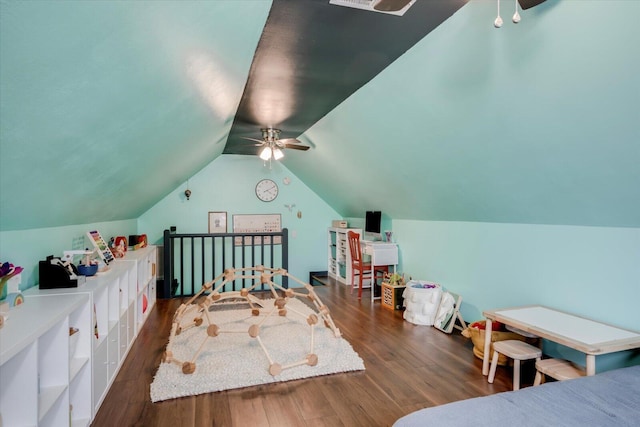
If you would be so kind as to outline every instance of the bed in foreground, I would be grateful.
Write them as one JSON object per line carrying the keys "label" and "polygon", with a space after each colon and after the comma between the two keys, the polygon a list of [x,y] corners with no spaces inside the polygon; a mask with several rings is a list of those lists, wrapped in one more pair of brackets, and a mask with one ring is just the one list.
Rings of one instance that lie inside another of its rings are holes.
{"label": "bed in foreground", "polygon": [[547,383],[542,385],[525,389],[455,402],[448,404],[416,411],[397,420],[393,427],[425,427],[429,426],[450,427],[516,426],[520,427],[537,426],[640,426],[640,365],[607,372],[593,376],[558,382]]}

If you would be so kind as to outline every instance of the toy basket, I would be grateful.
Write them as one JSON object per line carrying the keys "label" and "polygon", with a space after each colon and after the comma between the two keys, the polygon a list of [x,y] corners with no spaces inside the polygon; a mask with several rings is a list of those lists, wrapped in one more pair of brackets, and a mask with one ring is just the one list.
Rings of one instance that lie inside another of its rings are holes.
{"label": "toy basket", "polygon": [[[474,346],[473,349],[473,354],[478,358],[482,360],[484,356],[485,330],[486,321],[482,320],[473,323],[462,332],[463,336],[470,338]],[[529,338],[514,332],[499,330],[492,330],[491,335],[490,357],[493,357],[493,342],[505,340],[517,340],[524,341],[530,344],[535,344],[538,340],[535,338]],[[502,354],[500,354],[498,360],[498,365],[507,365],[509,362],[509,358]],[[496,324],[494,321],[492,326]]]}
{"label": "toy basket", "polygon": [[440,303],[442,293],[442,289],[439,284],[423,281],[410,280],[407,284],[403,293],[404,300],[403,304],[406,308],[402,318],[414,324],[421,325],[432,326]]}

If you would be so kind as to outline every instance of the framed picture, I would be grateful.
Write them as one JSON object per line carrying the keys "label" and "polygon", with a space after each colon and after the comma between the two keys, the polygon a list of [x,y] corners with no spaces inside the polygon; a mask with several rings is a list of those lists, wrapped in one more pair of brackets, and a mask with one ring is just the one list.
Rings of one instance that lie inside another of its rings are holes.
{"label": "framed picture", "polygon": [[227,233],[227,212],[208,212],[208,233]]}
{"label": "framed picture", "polygon": [[[281,222],[281,214],[233,214],[233,233],[269,233],[282,231]],[[262,236],[245,236],[244,241],[244,245],[271,245],[271,236],[264,236],[264,243]],[[282,244],[282,240],[281,236],[274,236],[273,244]],[[235,246],[242,245],[242,237],[235,237]]]}

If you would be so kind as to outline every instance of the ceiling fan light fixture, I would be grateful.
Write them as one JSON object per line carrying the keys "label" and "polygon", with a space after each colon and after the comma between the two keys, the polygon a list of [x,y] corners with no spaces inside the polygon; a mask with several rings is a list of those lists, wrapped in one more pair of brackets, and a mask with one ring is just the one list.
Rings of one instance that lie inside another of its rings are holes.
{"label": "ceiling fan light fixture", "polygon": [[273,149],[273,156],[275,160],[279,160],[284,157],[284,155],[283,151],[279,148],[278,149],[277,147]]}
{"label": "ceiling fan light fixture", "polygon": [[260,152],[259,156],[262,160],[266,161],[270,159],[272,155],[272,150],[270,146],[265,146],[261,152]]}

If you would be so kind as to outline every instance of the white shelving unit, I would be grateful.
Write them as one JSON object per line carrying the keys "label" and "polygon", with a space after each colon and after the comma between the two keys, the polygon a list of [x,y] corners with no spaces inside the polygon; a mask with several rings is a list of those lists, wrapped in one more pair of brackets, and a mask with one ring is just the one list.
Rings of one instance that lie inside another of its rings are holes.
{"label": "white shelving unit", "polygon": [[351,272],[351,257],[347,237],[348,231],[353,231],[362,235],[362,230],[355,228],[328,228],[328,276],[337,280],[337,281],[350,286]]}
{"label": "white shelving unit", "polygon": [[130,262],[135,264],[136,280],[132,282],[129,292],[131,293],[130,301],[136,303],[135,310],[135,315],[133,319],[135,327],[134,334],[137,334],[147,318],[156,301],[156,288],[157,270],[156,266],[157,260],[157,246],[150,246],[136,251],[129,251],[124,259],[117,262]]}
{"label": "white shelving unit", "polygon": [[[156,277],[156,246],[149,246],[137,251],[129,252],[126,257],[110,264],[108,271],[88,278],[84,284],[75,288],[47,289],[31,288],[24,292],[29,301],[49,301],[53,298],[81,296],[89,301],[81,311],[69,313],[67,325],[75,326],[80,329],[81,336],[74,359],[66,365],[70,368],[67,375],[75,379],[68,388],[68,394],[77,405],[72,403],[72,416],[73,426],[88,426],[96,414],[139,331],[155,303]],[[41,354],[58,354],[58,339],[57,335],[49,341],[42,342],[50,348]],[[60,380],[52,374],[51,378],[45,378],[45,384],[55,388]],[[24,425],[59,425],[57,415],[53,424],[43,421]],[[142,313],[143,299],[147,299],[147,309]],[[49,399],[40,398],[41,405],[48,405]],[[0,389],[5,396],[5,386],[0,382]],[[53,408],[45,412],[58,413]],[[42,385],[43,378],[39,378]],[[69,413],[67,404],[67,418]]]}
{"label": "white shelving unit", "polygon": [[[85,327],[91,323],[88,294],[72,294],[40,298],[27,295],[23,304],[10,310],[9,318],[0,332],[0,412],[3,426],[88,426],[91,419],[90,400],[77,391],[90,388],[90,331]],[[69,326],[79,328],[76,351],[70,354]]]}

